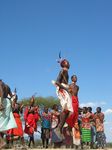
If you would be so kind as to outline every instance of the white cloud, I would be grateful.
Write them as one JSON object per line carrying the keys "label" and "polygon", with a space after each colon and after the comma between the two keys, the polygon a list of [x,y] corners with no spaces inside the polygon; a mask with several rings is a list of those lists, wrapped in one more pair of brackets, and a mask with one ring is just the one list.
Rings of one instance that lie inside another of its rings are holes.
{"label": "white cloud", "polygon": [[105,115],[109,115],[112,114],[112,109],[107,109],[104,113]]}
{"label": "white cloud", "polygon": [[106,102],[102,101],[104,102],[100,102],[102,106],[103,105],[106,105]]}
{"label": "white cloud", "polygon": [[95,103],[89,102],[87,103],[82,103],[81,102],[80,107],[90,107],[88,106],[92,107],[95,107]]}
{"label": "white cloud", "polygon": [[[112,121],[105,121],[104,123],[105,125],[109,125],[112,124]],[[112,128],[111,127],[111,129],[112,129]]]}
{"label": "white cloud", "polygon": [[111,128],[112,121],[107,121],[103,124],[105,124],[105,131],[104,129],[106,136],[106,138],[107,142],[111,142],[112,140],[112,126]]}
{"label": "white cloud", "polygon": [[100,102],[90,102],[84,103],[80,103],[80,107],[95,107],[102,106],[106,105],[106,102],[102,101]]}

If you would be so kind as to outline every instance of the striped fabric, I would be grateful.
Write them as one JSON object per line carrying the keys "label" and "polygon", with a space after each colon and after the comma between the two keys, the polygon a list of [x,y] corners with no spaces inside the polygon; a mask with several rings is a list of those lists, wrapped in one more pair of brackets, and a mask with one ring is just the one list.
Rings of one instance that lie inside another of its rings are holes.
{"label": "striped fabric", "polygon": [[86,129],[82,128],[82,142],[91,142],[91,130],[90,129]]}

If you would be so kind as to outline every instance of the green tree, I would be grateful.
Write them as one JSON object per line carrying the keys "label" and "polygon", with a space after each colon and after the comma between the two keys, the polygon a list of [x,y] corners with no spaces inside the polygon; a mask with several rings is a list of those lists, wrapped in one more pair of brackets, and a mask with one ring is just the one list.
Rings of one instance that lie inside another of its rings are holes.
{"label": "green tree", "polygon": [[[51,96],[49,97],[44,98],[46,97],[35,97],[35,105],[37,105],[41,107],[46,106],[51,108],[54,104],[60,105],[59,100],[56,98]],[[19,101],[25,105],[23,106],[28,106],[31,98],[25,98]]]}

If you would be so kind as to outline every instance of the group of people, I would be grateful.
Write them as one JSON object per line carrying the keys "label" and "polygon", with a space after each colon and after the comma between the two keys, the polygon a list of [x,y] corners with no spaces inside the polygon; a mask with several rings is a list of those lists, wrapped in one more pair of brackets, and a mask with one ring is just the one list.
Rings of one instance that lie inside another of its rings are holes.
{"label": "group of people", "polygon": [[[40,107],[35,105],[35,99],[33,96],[30,100],[29,106],[24,107],[22,103],[18,103],[18,98],[16,92],[12,93],[9,86],[0,79],[0,148],[6,144],[7,146],[8,148],[11,143],[13,145],[14,140],[20,139],[23,146],[24,146],[24,132],[29,136],[29,141],[28,146],[30,147],[32,143],[35,147],[34,133],[37,132],[37,123],[40,119],[41,123],[41,136],[43,148],[48,148],[50,138],[54,148],[61,147],[63,144],[66,145],[66,148],[73,148],[75,144],[77,149],[80,144],[82,149],[85,144],[93,148],[95,144],[99,149],[99,147],[104,148],[106,144],[106,140],[104,132],[104,115],[101,111],[100,107],[97,108],[96,113],[92,113],[92,108],[90,107],[79,108],[78,94],[79,88],[77,84],[77,76],[72,74],[71,78],[71,82],[69,85],[69,76],[68,71],[70,67],[69,61],[65,59],[60,59],[59,62],[61,67],[61,71],[60,71],[56,81],[52,81],[53,85],[55,85],[56,89],[56,93],[60,101],[61,109],[59,110],[57,104],[53,104],[51,112],[48,107],[44,107],[44,110],[40,114]],[[21,118],[21,113],[23,113],[25,125],[24,130],[23,128]],[[4,134],[6,138],[6,142],[5,144],[4,138]]]}
{"label": "group of people", "polygon": [[[18,103],[18,97],[16,93],[16,89],[12,94],[10,87],[1,80],[0,81],[0,148],[4,147],[5,146],[6,148],[10,148],[10,146],[13,146],[13,142],[16,140],[20,140],[21,141],[21,145],[25,148],[24,135],[24,133],[28,134],[30,138],[28,146],[30,147],[31,142],[32,143],[34,144],[34,132],[37,131],[37,122],[39,119],[38,106],[34,106],[34,97],[31,98],[29,106],[23,107],[25,106],[21,103]],[[23,124],[21,118],[21,114],[23,114],[25,123],[25,127],[23,130]],[[4,139],[5,137],[5,141]]]}
{"label": "group of people", "polygon": [[[79,108],[78,111],[78,119],[77,121],[72,128],[67,124],[67,121],[64,125],[61,131],[60,130],[60,124],[62,120],[62,109],[61,112],[56,104],[54,104],[52,108],[52,110],[48,111],[49,110],[46,106],[41,116],[41,123],[42,121],[41,128],[41,136],[42,140],[43,148],[47,148],[49,144],[51,144],[55,147],[53,148],[59,148],[63,145],[65,145],[67,149],[68,148],[72,148],[77,147],[75,148],[81,147],[82,149],[86,146],[93,149],[94,148],[105,148],[106,144],[106,139],[104,131],[104,114],[101,110],[101,107],[97,107],[95,113],[92,112],[92,108],[91,107],[87,107]],[[50,141],[51,143],[48,142]]]}
{"label": "group of people", "polygon": [[[77,80],[77,76],[75,75],[74,74],[71,78],[72,83],[68,84],[69,78],[68,71],[70,67],[70,64],[68,60],[64,59],[60,59],[58,62],[60,63],[61,69],[56,81],[52,81],[52,82],[56,87],[56,92],[59,99],[62,107],[62,111],[60,115],[60,122],[58,126],[60,133],[63,133],[63,135],[67,135],[67,132],[68,134],[73,136],[72,143],[76,145],[76,147],[80,144],[82,149],[84,145],[84,144],[88,145],[92,148],[94,148],[94,143],[97,148],[104,148],[106,144],[106,138],[104,132],[104,115],[101,111],[101,109],[99,106],[96,110],[96,114],[92,113],[92,108],[90,107],[85,107],[82,109],[79,108],[79,104],[78,97],[79,86],[76,85]],[[67,143],[66,147],[67,146],[68,148],[68,141],[71,141],[67,139],[65,143]],[[66,127],[66,132],[64,132],[64,127]]]}

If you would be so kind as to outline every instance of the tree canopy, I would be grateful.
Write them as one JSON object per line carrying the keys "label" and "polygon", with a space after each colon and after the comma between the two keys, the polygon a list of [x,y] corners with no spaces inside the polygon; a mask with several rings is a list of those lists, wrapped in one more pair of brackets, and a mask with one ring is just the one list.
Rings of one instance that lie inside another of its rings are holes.
{"label": "tree canopy", "polygon": [[[54,104],[60,105],[59,100],[56,98],[51,96],[49,97],[35,97],[35,105],[37,105],[41,107],[44,106],[46,106],[51,108]],[[25,105],[23,106],[28,106],[31,98],[25,98],[19,101]]]}

